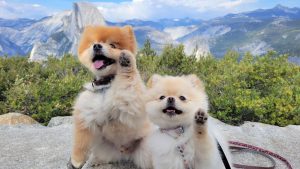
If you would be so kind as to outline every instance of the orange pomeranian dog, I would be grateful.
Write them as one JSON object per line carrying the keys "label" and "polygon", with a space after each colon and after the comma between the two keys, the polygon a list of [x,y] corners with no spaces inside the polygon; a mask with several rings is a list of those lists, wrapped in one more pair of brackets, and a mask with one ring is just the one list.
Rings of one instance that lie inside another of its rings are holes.
{"label": "orange pomeranian dog", "polygon": [[136,40],[131,26],[120,27],[90,26],[85,28],[79,46],[78,53],[80,62],[92,72],[96,76],[94,81],[85,85],[86,90],[80,93],[75,103],[73,114],[74,120],[74,135],[71,159],[67,166],[70,168],[81,168],[88,159],[94,162],[102,163],[113,162],[123,160],[133,160],[135,164],[142,168],[149,168],[150,164],[148,152],[143,150],[143,139],[150,132],[151,126],[146,116],[144,105],[144,95],[146,90],[136,66],[136,60],[135,56],[136,50]]}

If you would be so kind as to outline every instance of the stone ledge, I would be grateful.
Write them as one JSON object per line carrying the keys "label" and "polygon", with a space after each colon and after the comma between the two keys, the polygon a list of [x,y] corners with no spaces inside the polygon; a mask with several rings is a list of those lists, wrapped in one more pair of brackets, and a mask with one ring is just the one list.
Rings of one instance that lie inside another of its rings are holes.
{"label": "stone ledge", "polygon": [[[72,137],[72,126],[70,122],[71,117],[56,117],[56,125],[49,127],[29,125],[22,125],[14,126],[0,125],[0,148],[1,146],[0,161],[1,167],[5,168],[24,169],[22,168],[41,169],[65,169],[68,161],[70,157]],[[231,126],[223,123],[215,119],[211,118],[211,122],[220,129],[220,132],[228,136],[229,140],[243,142],[263,148],[279,154],[289,160],[293,167],[294,168],[300,168],[300,163],[298,159],[300,159],[300,126],[292,125],[285,127],[281,127],[258,123],[248,122],[240,126]],[[246,154],[233,155],[233,160],[236,162],[246,162],[247,164],[266,165],[269,163],[263,158]],[[93,167],[89,164],[85,165],[83,169],[136,169],[131,163],[121,163],[119,164],[105,164]],[[277,168],[284,169],[287,167],[281,162],[276,159]]]}

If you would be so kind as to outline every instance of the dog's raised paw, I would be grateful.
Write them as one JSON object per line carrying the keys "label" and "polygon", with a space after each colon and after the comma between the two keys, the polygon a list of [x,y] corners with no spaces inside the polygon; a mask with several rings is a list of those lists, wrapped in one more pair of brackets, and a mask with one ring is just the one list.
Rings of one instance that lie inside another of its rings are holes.
{"label": "dog's raised paw", "polygon": [[208,118],[208,114],[202,110],[200,108],[200,111],[199,109],[195,115],[195,120],[196,124],[201,125],[205,124],[207,122]]}
{"label": "dog's raised paw", "polygon": [[124,52],[122,52],[120,57],[119,62],[122,67],[129,67],[131,65],[130,58],[132,56],[129,55]]}

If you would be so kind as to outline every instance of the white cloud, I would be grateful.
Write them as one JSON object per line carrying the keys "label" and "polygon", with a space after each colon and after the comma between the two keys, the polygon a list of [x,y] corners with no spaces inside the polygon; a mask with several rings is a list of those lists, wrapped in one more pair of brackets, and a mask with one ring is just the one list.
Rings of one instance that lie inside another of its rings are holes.
{"label": "white cloud", "polygon": [[32,4],[20,3],[16,3],[10,2],[6,0],[1,0],[0,3],[0,18],[12,19],[19,18],[30,18],[35,19],[47,16],[52,14],[54,12],[52,11],[46,7],[39,4]]}
{"label": "white cloud", "polygon": [[6,1],[2,0],[0,1],[0,5],[5,5],[6,3]]}
{"label": "white cloud", "polygon": [[257,0],[132,0],[134,1],[120,3],[104,2],[95,3],[106,19],[112,21],[121,21],[131,19],[135,19],[154,20],[164,18],[182,18],[187,17],[207,19],[224,14],[228,12],[240,12],[238,8],[243,6],[243,5],[255,2]]}
{"label": "white cloud", "polygon": [[[184,17],[207,19],[218,16],[223,15],[229,12],[240,12],[242,8],[244,9],[247,4],[255,2],[257,0],[134,0],[117,3],[111,2],[95,2],[98,8],[107,20],[112,21],[122,21],[131,19],[154,20],[165,18],[186,18]],[[0,0],[0,18],[18,18],[22,17],[29,18],[39,18],[59,12],[48,8],[40,4],[12,3],[14,2],[7,0]]]}
{"label": "white cloud", "polygon": [[230,1],[224,2],[218,5],[221,7],[230,8],[234,8],[242,5],[243,4],[255,2],[255,0],[233,0],[235,1]]}
{"label": "white cloud", "polygon": [[41,7],[41,5],[39,4],[32,4],[33,7]]}

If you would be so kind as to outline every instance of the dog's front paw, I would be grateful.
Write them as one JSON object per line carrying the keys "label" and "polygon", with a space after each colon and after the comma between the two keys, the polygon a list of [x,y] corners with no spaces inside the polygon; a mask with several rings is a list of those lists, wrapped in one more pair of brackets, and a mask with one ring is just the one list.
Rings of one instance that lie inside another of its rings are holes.
{"label": "dog's front paw", "polygon": [[200,125],[204,125],[207,121],[208,117],[208,114],[202,110],[201,109],[199,110],[198,111],[195,115],[195,120],[196,124]]}
{"label": "dog's front paw", "polygon": [[201,135],[206,133],[207,129],[207,123],[208,117],[208,113],[207,113],[201,109],[200,109],[196,112],[195,117],[195,130],[197,134]]}
{"label": "dog's front paw", "polygon": [[132,63],[131,61],[132,57],[130,53],[125,51],[122,51],[120,55],[119,62],[120,66],[123,67],[130,67]]}

